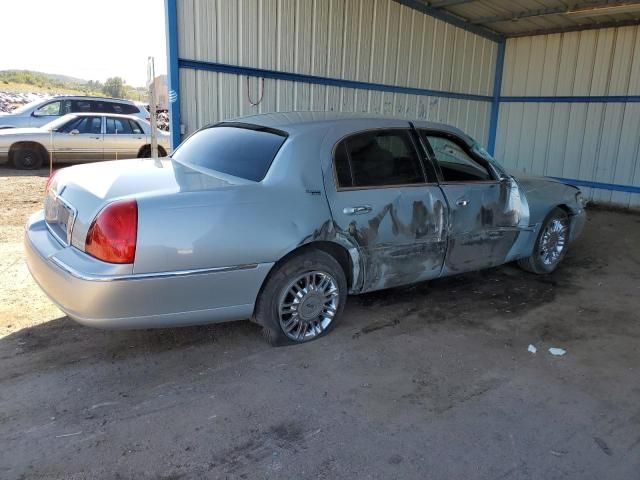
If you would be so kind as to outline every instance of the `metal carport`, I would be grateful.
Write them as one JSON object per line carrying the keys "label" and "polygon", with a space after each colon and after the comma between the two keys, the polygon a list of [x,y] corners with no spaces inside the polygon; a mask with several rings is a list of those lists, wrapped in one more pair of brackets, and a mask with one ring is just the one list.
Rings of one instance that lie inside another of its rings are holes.
{"label": "metal carport", "polygon": [[175,146],[182,136],[206,124],[228,118],[257,112],[307,110],[339,110],[434,120],[459,126],[483,143],[508,167],[563,179],[582,186],[595,201],[640,207],[640,1],[482,0],[165,0],[172,140]]}

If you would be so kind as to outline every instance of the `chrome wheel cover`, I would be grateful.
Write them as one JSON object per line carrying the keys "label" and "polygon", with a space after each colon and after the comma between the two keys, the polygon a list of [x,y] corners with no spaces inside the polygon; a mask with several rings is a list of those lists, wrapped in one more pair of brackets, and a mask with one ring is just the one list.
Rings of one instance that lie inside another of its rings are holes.
{"label": "chrome wheel cover", "polygon": [[558,262],[565,248],[567,239],[568,225],[567,219],[559,218],[553,218],[543,231],[538,252],[544,265],[551,266]]}
{"label": "chrome wheel cover", "polygon": [[286,287],[280,297],[278,305],[279,322],[283,332],[292,340],[300,342],[312,339],[323,333],[331,324],[337,311],[339,302],[339,290],[337,281],[328,273],[320,271],[313,271],[302,274]]}

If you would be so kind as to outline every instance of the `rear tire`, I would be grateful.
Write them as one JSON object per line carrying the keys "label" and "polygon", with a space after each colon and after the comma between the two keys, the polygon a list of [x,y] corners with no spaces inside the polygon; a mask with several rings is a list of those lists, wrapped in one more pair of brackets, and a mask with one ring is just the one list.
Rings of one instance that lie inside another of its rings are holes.
{"label": "rear tire", "polygon": [[147,145],[140,149],[138,156],[138,158],[150,158],[151,156],[151,147]]}
{"label": "rear tire", "polygon": [[12,161],[15,167],[22,170],[31,170],[40,168],[44,161],[42,152],[31,147],[18,147],[12,154]]}
{"label": "rear tire", "polygon": [[258,298],[253,319],[263,327],[264,336],[271,345],[278,346],[308,342],[324,336],[334,328],[340,319],[347,297],[347,283],[345,274],[337,260],[329,254],[319,250],[313,250],[298,255],[277,266],[269,276]]}
{"label": "rear tire", "polygon": [[[147,145],[141,148],[139,153],[138,158],[151,158],[151,146]],[[160,146],[158,146],[158,157],[165,157],[168,155],[167,154],[164,148]]]}
{"label": "rear tire", "polygon": [[523,269],[532,273],[539,274],[547,274],[553,272],[564,257],[567,251],[570,232],[570,224],[568,214],[563,210],[559,208],[554,208],[547,216],[542,225],[534,246],[533,253],[530,257],[518,260],[518,265]]}

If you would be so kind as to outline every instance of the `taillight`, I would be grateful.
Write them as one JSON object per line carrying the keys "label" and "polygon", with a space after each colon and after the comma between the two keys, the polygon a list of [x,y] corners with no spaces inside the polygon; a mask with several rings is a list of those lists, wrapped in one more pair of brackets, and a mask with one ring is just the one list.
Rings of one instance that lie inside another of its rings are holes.
{"label": "taillight", "polygon": [[112,202],[102,209],[93,221],[87,234],[85,245],[85,252],[100,260],[111,263],[125,264],[134,262],[136,249],[138,216],[137,202],[133,199]]}
{"label": "taillight", "polygon": [[52,173],[51,173],[48,178],[45,187],[45,195],[47,194],[52,183],[57,173],[57,171]]}

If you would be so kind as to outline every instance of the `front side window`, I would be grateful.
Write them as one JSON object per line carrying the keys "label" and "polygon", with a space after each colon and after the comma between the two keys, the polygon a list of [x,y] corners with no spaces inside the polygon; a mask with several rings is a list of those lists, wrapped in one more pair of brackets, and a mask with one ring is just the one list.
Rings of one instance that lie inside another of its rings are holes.
{"label": "front side window", "polygon": [[408,130],[375,130],[354,135],[347,138],[338,144],[334,152],[334,162],[338,186],[342,188],[357,187],[380,187],[387,186],[417,184],[425,182],[421,164]]}
{"label": "front side window", "polygon": [[254,181],[260,181],[264,178],[280,148],[286,140],[286,134],[279,131],[259,126],[244,124],[222,124],[217,126],[202,129],[191,136],[173,153],[172,158],[184,164],[198,166],[230,175]]}
{"label": "front side window", "polygon": [[101,134],[101,117],[85,116],[81,116],[73,119],[57,130],[58,132],[65,133],[69,133],[74,130],[76,130],[81,134]]}
{"label": "front side window", "polygon": [[57,116],[61,114],[61,101],[55,101],[46,104],[39,108],[36,113],[41,116]]}
{"label": "front side window", "polygon": [[458,143],[446,137],[423,133],[424,137],[428,143],[430,145],[443,177],[444,182],[461,182],[488,181],[493,179],[488,169],[474,160]]}

